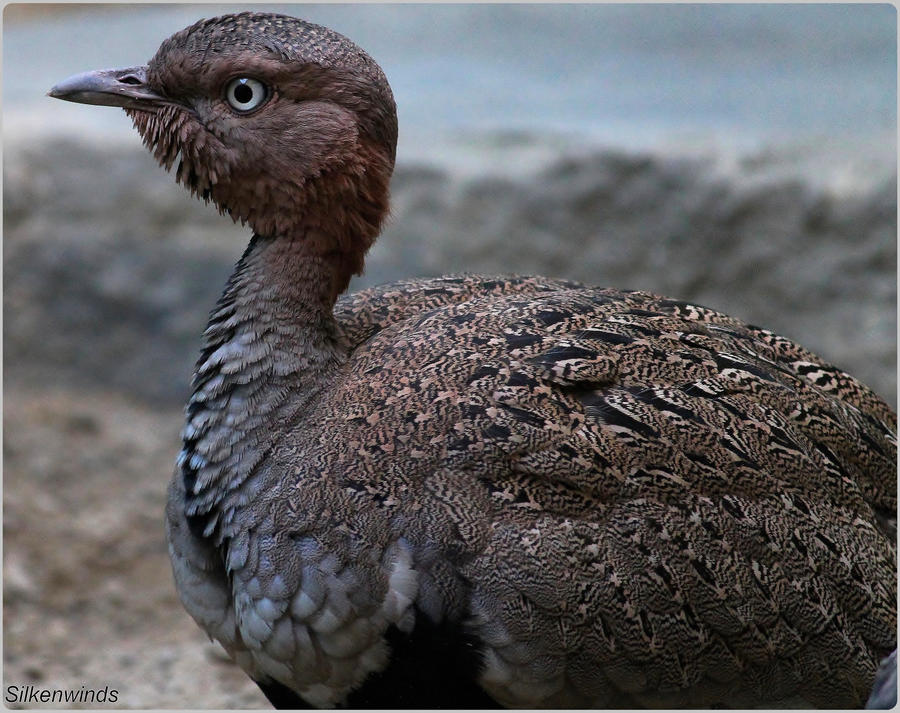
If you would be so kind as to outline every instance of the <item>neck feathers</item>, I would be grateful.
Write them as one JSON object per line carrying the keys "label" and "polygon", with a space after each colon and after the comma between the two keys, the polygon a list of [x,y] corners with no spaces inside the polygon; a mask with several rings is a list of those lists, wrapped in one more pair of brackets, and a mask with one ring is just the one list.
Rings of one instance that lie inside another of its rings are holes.
{"label": "neck feathers", "polygon": [[307,246],[300,240],[254,237],[212,313],[204,337],[204,346],[197,365],[183,433],[183,448],[178,459],[185,490],[185,511],[195,535],[208,536],[228,525],[237,503],[247,498],[258,485],[256,475],[258,467],[296,413],[306,407],[327,382],[329,373],[342,363],[344,356],[332,314],[334,265],[326,259],[303,254]]}

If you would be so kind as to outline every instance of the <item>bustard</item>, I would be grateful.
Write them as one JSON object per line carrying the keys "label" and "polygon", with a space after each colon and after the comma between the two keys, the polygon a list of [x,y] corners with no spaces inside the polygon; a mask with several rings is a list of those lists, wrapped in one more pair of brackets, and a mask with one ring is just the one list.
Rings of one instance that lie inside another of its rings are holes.
{"label": "bustard", "polygon": [[165,518],[175,578],[185,608],[279,706],[419,707],[759,705],[793,699],[815,705],[854,706],[864,701],[880,658],[896,645],[896,569],[892,522],[896,509],[896,415],[860,382],[790,341],[702,306],[664,297],[540,278],[465,276],[405,281],[339,298],[377,235],[386,212],[397,137],[395,102],[382,70],[364,51],[334,31],[278,14],[242,13],[199,22],[166,40],[147,66],[83,73],[54,86],[51,97],[124,108],[154,155],[185,187],[254,229],[253,237],[212,313],[197,367]]}

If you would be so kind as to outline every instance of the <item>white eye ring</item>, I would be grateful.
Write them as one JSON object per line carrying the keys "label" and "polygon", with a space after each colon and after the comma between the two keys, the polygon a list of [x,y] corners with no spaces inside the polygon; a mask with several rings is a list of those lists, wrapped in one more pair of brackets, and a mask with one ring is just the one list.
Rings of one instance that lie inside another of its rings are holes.
{"label": "white eye ring", "polygon": [[268,98],[269,92],[266,86],[258,80],[246,77],[239,77],[230,81],[226,86],[225,97],[231,108],[240,113],[247,113],[261,106]]}

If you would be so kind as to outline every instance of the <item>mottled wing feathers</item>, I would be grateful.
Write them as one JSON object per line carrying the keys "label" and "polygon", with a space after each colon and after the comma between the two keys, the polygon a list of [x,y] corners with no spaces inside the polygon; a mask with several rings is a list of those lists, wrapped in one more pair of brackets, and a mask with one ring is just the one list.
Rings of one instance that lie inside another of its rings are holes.
{"label": "mottled wing feathers", "polygon": [[[464,276],[399,283],[358,293],[338,302],[336,313],[350,345],[356,345],[349,363],[346,389],[364,387],[355,405],[371,419],[392,415],[392,408],[378,410],[378,402],[416,412],[418,424],[440,416],[442,402],[452,398],[473,423],[471,431],[457,424],[446,445],[451,456],[470,440],[477,451],[490,444],[521,459],[542,445],[566,442],[577,432],[581,440],[591,441],[590,430],[616,435],[615,443],[659,443],[679,451],[691,464],[697,487],[733,492],[734,488],[772,492],[772,482],[758,477],[717,484],[712,472],[721,467],[767,473],[782,485],[816,492],[823,478],[840,491],[852,480],[871,506],[895,511],[896,415],[863,384],[786,339],[708,309],[643,293],[592,288],[540,278],[493,278]],[[603,442],[594,440],[589,470],[622,469],[621,450],[602,457]],[[797,460],[828,475],[790,478]],[[371,376],[363,385],[353,376]],[[386,437],[396,424],[386,423]]]}
{"label": "mottled wing feathers", "polygon": [[[403,283],[358,294],[338,304],[347,338],[358,344],[348,367],[358,378],[346,380],[334,404],[347,420],[354,453],[368,458],[347,465],[346,479],[365,479],[385,502],[403,502],[417,504],[418,519],[403,522],[416,547],[443,547],[472,586],[469,611],[486,650],[485,688],[501,701],[512,705],[707,704],[730,690],[734,702],[801,691],[809,702],[851,705],[863,696],[879,655],[895,644],[895,552],[874,514],[895,512],[895,415],[863,385],[787,340],[702,307],[641,293],[597,289],[539,279],[498,280],[473,276]],[[432,584],[437,599],[453,587]]]}
{"label": "mottled wing feathers", "polygon": [[342,296],[335,305],[334,314],[345,333],[349,344],[355,348],[388,326],[416,318],[429,311],[464,302],[475,297],[496,298],[516,294],[528,296],[546,294],[568,286],[579,287],[579,283],[538,277],[517,277],[501,278],[467,274],[460,274],[428,279],[411,279],[398,281]]}

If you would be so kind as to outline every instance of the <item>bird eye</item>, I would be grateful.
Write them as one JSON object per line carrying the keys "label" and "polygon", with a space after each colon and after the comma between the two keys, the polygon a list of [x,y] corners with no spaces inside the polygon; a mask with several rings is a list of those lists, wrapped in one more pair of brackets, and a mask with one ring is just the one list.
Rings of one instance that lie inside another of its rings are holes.
{"label": "bird eye", "polygon": [[225,95],[230,107],[239,112],[248,112],[258,107],[265,102],[269,94],[267,87],[261,82],[255,79],[244,77],[239,77],[230,81],[226,87]]}

